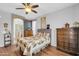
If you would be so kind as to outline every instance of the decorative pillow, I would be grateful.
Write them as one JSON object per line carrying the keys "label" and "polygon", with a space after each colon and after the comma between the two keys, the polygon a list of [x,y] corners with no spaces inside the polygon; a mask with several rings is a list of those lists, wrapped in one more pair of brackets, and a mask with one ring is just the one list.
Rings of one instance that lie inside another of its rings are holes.
{"label": "decorative pillow", "polygon": [[50,34],[48,33],[45,35],[48,37],[50,37]]}
{"label": "decorative pillow", "polygon": [[37,36],[41,36],[42,35],[41,32],[36,32],[38,33],[34,36],[36,37]]}

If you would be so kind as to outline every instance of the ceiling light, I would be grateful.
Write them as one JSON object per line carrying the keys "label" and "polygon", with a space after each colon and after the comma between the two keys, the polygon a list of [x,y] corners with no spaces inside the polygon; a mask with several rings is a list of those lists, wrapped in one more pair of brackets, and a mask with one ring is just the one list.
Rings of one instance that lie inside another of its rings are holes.
{"label": "ceiling light", "polygon": [[30,7],[26,7],[25,10],[27,12],[31,12],[31,8]]}

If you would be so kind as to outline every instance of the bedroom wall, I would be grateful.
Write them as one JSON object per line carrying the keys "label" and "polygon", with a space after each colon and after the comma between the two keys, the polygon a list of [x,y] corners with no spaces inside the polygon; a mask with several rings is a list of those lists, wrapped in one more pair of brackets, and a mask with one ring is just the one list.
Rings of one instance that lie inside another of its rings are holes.
{"label": "bedroom wall", "polygon": [[2,27],[4,27],[3,23],[6,23],[4,22],[8,23],[8,27],[11,33],[12,31],[12,27],[11,29],[12,25],[12,20],[11,22],[12,18],[11,20],[11,14],[3,11],[1,9],[0,12],[0,47],[3,47],[4,45],[4,38],[3,34],[4,28]]}
{"label": "bedroom wall", "polygon": [[[52,31],[52,37],[51,44],[52,46],[56,46],[56,42],[57,44],[56,39],[56,28],[60,28],[65,26],[63,25],[67,22],[71,25],[69,26],[73,26],[73,24],[76,20],[77,21],[79,22],[79,4],[72,6],[58,11],[57,12],[53,12],[46,15],[42,15],[47,17],[47,24],[50,24]],[[40,18],[41,17],[37,18],[37,27],[36,25],[37,29],[40,28],[40,24],[41,26],[40,22]]]}

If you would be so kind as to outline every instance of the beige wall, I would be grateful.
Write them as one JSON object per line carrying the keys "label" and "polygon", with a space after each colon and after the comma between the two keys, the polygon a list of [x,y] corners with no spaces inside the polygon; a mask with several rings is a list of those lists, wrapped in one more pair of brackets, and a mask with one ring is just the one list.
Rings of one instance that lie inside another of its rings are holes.
{"label": "beige wall", "polygon": [[[73,24],[76,20],[77,21],[79,22],[79,4],[77,5],[76,5],[66,8],[62,10],[60,10],[56,12],[45,15],[43,15],[47,17],[47,24],[50,24],[52,31],[52,37],[51,44],[52,46],[56,46],[57,41],[56,40],[56,28],[60,28],[65,26],[63,25],[67,22],[71,25],[69,26],[73,26]],[[40,16],[37,20],[37,26],[36,27],[37,29],[40,28],[41,23],[40,22]]]}

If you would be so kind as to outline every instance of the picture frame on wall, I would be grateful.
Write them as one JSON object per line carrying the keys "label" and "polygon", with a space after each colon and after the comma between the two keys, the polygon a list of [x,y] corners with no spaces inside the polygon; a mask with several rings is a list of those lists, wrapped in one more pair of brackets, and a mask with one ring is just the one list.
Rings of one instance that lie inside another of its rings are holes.
{"label": "picture frame on wall", "polygon": [[9,28],[8,27],[8,23],[5,23],[3,24],[5,29]]}
{"label": "picture frame on wall", "polygon": [[46,16],[42,16],[44,17],[41,17],[41,29],[46,29]]}

